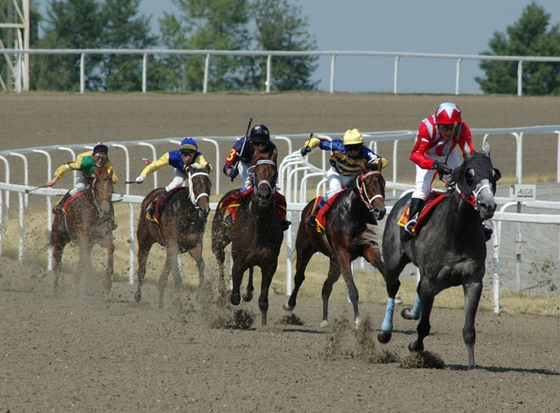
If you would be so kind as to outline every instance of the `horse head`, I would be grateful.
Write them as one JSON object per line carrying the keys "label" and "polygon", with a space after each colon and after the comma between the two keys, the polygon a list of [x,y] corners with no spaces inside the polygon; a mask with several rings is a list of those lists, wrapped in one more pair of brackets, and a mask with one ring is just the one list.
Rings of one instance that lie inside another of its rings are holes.
{"label": "horse head", "polygon": [[188,182],[188,186],[190,199],[202,218],[207,217],[210,211],[210,201],[209,196],[211,189],[211,182],[209,174],[210,170],[209,164],[204,169],[198,164],[193,164],[188,166],[187,170]]}
{"label": "horse head", "polygon": [[361,168],[361,172],[356,181],[360,196],[363,202],[374,215],[376,220],[382,220],[386,212],[385,205],[385,189],[386,183],[381,172],[381,165],[378,161],[368,162],[364,160],[360,163]]}
{"label": "horse head", "polygon": [[94,168],[93,179],[91,186],[92,197],[94,205],[100,218],[105,217],[113,213],[112,201],[112,197],[114,189],[113,184],[113,170],[109,171],[105,166]]}
{"label": "horse head", "polygon": [[455,187],[464,199],[472,205],[475,210],[479,212],[481,219],[486,220],[492,218],[497,207],[494,197],[496,190],[496,182],[501,178],[501,174],[499,170],[493,167],[490,156],[490,145],[486,141],[481,152],[477,152],[468,156],[460,167],[456,168],[453,172],[453,180],[455,183]]}
{"label": "horse head", "polygon": [[263,153],[261,154],[257,154],[256,153],[248,172],[252,175],[253,184],[259,207],[266,207],[270,205],[273,200],[278,175],[277,171],[276,160],[277,154]]}

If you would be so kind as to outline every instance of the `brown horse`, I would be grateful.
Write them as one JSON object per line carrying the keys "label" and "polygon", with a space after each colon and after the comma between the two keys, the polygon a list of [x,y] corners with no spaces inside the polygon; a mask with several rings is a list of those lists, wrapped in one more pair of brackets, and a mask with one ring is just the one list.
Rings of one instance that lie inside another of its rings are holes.
{"label": "brown horse", "polygon": [[114,210],[112,202],[113,187],[112,174],[105,167],[99,167],[94,170],[94,178],[84,191],[77,194],[68,201],[65,213],[55,215],[50,235],[50,241],[54,262],[53,269],[55,273],[54,290],[58,291],[58,281],[61,269],[62,255],[66,244],[71,241],[76,242],[79,248],[79,262],[77,271],[75,275],[75,285],[79,283],[81,273],[88,273],[91,269],[91,249],[96,243],[107,250],[108,258],[103,286],[105,292],[110,292],[114,267],[114,245],[113,241],[114,217]]}
{"label": "brown horse", "polygon": [[362,161],[361,166],[361,173],[349,188],[337,197],[327,215],[325,229],[322,235],[306,223],[315,205],[315,200],[308,203],[302,212],[296,240],[296,273],[294,279],[294,290],[284,306],[285,311],[292,311],[295,307],[298,292],[305,278],[305,270],[314,253],[318,251],[330,258],[329,272],[322,289],[323,315],[321,326],[328,325],[328,301],[334,284],[342,274],[347,286],[349,298],[353,306],[355,324],[359,324],[358,291],[354,282],[351,264],[357,257],[363,257],[383,274],[383,264],[374,226],[385,216],[385,181],[381,173],[380,166],[377,162],[369,163]]}
{"label": "brown horse", "polygon": [[169,192],[167,196],[161,198],[162,206],[158,205],[156,209],[159,214],[158,223],[146,219],[146,208],[161,192],[163,188],[154,189],[143,199],[137,230],[138,252],[138,287],[135,296],[136,303],[141,300],[141,289],[144,281],[148,256],[153,244],[158,243],[166,248],[166,258],[163,271],[160,276],[158,285],[159,291],[159,307],[163,308],[164,295],[169,273],[173,270],[177,305],[181,307],[180,293],[182,285],[178,262],[178,255],[188,251],[195,261],[199,272],[199,287],[197,298],[204,281],[204,275],[205,263],[202,255],[203,245],[203,236],[208,215],[210,211],[209,195],[211,190],[211,184],[208,165],[205,169],[196,169],[192,165],[187,168],[187,177],[188,188],[180,187]]}
{"label": "brown horse", "polygon": [[[238,305],[241,299],[240,288],[244,273],[248,268],[250,272],[249,282],[244,300],[250,301],[253,293],[252,274],[253,267],[257,266],[261,268],[262,279],[261,284],[261,291],[258,302],[261,313],[261,325],[265,326],[267,322],[268,300],[268,291],[273,277],[277,269],[278,257],[283,239],[283,230],[274,199],[276,188],[277,176],[276,155],[266,154],[256,154],[249,172],[253,177],[252,193],[243,198],[238,208],[235,219],[231,228],[226,228],[222,222],[223,215],[219,207],[214,216],[212,230],[212,248],[220,267],[220,290],[225,291],[224,272],[225,248],[231,241],[231,247],[233,263],[232,270],[232,290],[230,294],[230,302],[234,305]],[[232,192],[231,190],[222,200]]]}

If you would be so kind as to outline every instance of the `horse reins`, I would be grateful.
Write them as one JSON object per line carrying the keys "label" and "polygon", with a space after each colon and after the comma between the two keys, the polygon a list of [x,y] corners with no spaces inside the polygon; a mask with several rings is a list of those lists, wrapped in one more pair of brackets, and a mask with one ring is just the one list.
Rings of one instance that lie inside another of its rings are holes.
{"label": "horse reins", "polygon": [[367,194],[367,190],[365,182],[365,178],[371,175],[381,175],[381,171],[368,171],[370,172],[360,174],[356,179],[356,185],[358,189],[359,194],[362,201],[368,208],[371,212],[374,208],[372,203],[376,198],[380,198],[384,199],[383,195],[379,194],[374,195],[373,197],[369,198]]}
{"label": "horse reins", "polygon": [[458,186],[459,185],[455,185],[455,189],[459,194],[463,200],[464,200],[470,205],[474,208],[475,211],[478,211],[479,207],[478,195],[479,195],[482,190],[487,189],[491,190],[489,184],[484,184],[477,190],[472,192],[470,196],[466,196],[463,192]]}

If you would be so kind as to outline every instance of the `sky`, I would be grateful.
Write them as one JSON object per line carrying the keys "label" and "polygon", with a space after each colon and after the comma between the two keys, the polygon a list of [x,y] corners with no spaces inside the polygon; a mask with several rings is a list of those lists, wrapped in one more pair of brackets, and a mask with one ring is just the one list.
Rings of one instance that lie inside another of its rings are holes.
{"label": "sky", "polygon": [[[319,51],[367,51],[432,53],[477,55],[489,50],[488,43],[495,32],[506,33],[507,27],[517,22],[523,11],[532,1],[525,0],[308,0],[290,0],[301,7],[303,14],[309,18],[308,32],[316,38]],[[338,57],[336,63],[335,92],[368,92],[393,93],[393,79],[394,57]],[[456,60],[400,58],[398,93],[454,93]],[[171,0],[140,0],[140,14],[152,16],[152,31],[159,35],[158,19],[162,17],[164,12],[177,13],[177,9]],[[461,67],[460,93],[477,94],[482,92],[473,78],[484,75],[478,68],[479,61],[463,60]],[[319,66],[313,77],[313,81],[319,81],[319,90],[328,91],[330,86],[330,57],[321,57],[318,62]],[[560,0],[535,0],[551,16],[550,25],[560,24]]]}

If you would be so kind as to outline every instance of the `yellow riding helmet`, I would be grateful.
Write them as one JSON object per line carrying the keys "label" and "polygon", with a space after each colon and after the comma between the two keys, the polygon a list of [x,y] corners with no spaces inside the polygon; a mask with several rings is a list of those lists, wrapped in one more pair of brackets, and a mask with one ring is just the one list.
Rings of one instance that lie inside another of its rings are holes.
{"label": "yellow riding helmet", "polygon": [[346,131],[343,138],[343,142],[344,146],[351,145],[363,144],[363,137],[362,132],[358,129],[352,129]]}

